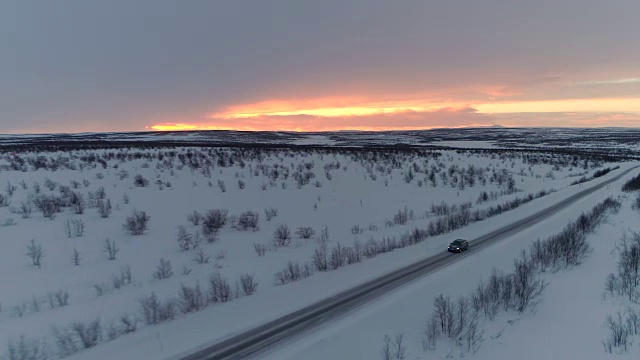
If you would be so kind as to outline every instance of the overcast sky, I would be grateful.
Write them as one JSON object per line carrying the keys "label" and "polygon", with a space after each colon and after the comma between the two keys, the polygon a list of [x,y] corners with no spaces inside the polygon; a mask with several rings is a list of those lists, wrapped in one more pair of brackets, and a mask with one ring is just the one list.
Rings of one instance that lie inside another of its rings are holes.
{"label": "overcast sky", "polygon": [[475,1],[359,0],[286,1],[200,0],[179,1],[155,0],[0,0],[0,133],[113,131],[202,128],[288,130],[383,129],[425,128],[447,126],[640,126],[640,0]]}

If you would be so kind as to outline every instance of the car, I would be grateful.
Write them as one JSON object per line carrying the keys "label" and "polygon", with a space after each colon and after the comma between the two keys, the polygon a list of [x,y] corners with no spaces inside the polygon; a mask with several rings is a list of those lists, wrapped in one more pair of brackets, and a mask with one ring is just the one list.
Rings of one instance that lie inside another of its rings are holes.
{"label": "car", "polygon": [[449,244],[448,249],[449,252],[461,252],[464,250],[468,250],[469,246],[469,242],[467,240],[461,239],[457,239],[455,240]]}

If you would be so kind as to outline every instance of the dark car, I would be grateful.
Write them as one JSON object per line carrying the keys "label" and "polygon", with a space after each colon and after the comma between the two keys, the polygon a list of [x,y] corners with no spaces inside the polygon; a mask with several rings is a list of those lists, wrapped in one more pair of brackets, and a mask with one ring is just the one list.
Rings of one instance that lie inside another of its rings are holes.
{"label": "dark car", "polygon": [[468,250],[469,246],[469,242],[467,240],[461,239],[457,239],[450,243],[448,247],[448,251],[451,252],[461,252],[464,250]]}

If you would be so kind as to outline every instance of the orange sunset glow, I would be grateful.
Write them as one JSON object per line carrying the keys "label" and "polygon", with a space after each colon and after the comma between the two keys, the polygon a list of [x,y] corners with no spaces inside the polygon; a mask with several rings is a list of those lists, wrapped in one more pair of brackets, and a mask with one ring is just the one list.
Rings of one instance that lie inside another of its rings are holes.
{"label": "orange sunset glow", "polygon": [[[275,100],[232,106],[222,111],[207,115],[207,120],[198,122],[165,123],[150,125],[151,129],[160,131],[203,130],[244,130],[248,131],[267,130],[300,131],[323,131],[346,130],[376,131],[399,129],[428,129],[442,127],[477,126],[485,126],[493,124],[489,120],[492,115],[522,114],[579,113],[601,114],[591,119],[584,119],[585,126],[605,119],[602,114],[610,113],[613,108],[617,113],[632,114],[640,114],[640,98],[566,99],[553,100],[469,101],[436,101],[414,100],[372,101],[354,97],[340,98],[309,99],[301,100]],[[473,121],[458,125],[454,123],[449,125],[432,122],[434,115],[445,115],[455,119],[461,117],[477,117],[479,121]],[[420,118],[424,118],[424,122],[420,123]],[[372,119],[381,119],[377,123]],[[549,126],[558,125],[550,122]],[[618,120],[623,115],[617,115]]]}

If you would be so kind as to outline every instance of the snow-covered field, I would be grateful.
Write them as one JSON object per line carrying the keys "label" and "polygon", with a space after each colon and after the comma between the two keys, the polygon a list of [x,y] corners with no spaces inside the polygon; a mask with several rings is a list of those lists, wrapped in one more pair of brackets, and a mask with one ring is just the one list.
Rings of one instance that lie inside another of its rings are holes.
{"label": "snow-covered field", "polygon": [[[616,272],[621,239],[626,237],[629,245],[633,234],[639,231],[638,221],[639,213],[631,207],[637,195],[620,192],[621,185],[632,176],[638,175],[633,173],[612,185],[581,200],[579,204],[563,210],[560,214],[439,271],[373,303],[350,316],[318,330],[298,341],[274,350],[264,359],[381,359],[385,336],[390,336],[392,351],[398,335],[402,335],[402,347],[406,359],[444,359],[461,358],[486,359],[574,359],[637,358],[640,353],[637,334],[630,333],[626,349],[622,346],[607,352],[604,345],[612,333],[606,323],[608,315],[616,322],[618,312],[622,315],[622,326],[634,326],[625,322],[630,309],[638,313],[638,304],[604,290],[608,275]],[[623,204],[619,212],[607,216],[606,220],[588,239],[591,249],[587,257],[576,267],[545,272],[542,276],[546,286],[539,300],[533,307],[522,314],[514,311],[501,312],[492,320],[480,319],[478,331],[480,340],[472,350],[468,350],[463,340],[440,339],[433,349],[423,347],[427,322],[433,311],[433,301],[440,293],[455,299],[473,292],[480,281],[486,283],[494,270],[510,272],[521,250],[528,249],[533,241],[553,235],[581,214],[609,196],[620,199]]]}
{"label": "snow-covered field", "polygon": [[[24,337],[29,349],[46,344],[51,357],[150,359],[175,356],[269,320],[442,249],[451,236],[469,237],[516,219],[579,191],[582,185],[569,186],[576,179],[619,164],[622,168],[588,183],[598,182],[632,165],[628,163],[609,163],[580,156],[520,152],[502,153],[460,151],[398,150],[355,151],[334,149],[142,148],[4,153],[0,165],[2,192],[0,216],[0,354]],[[549,190],[557,190],[508,212],[465,226],[448,235],[433,234],[417,245],[369,258],[351,265],[339,264],[334,271],[319,271],[311,259],[324,238],[330,252],[339,244],[351,251],[363,252],[368,243],[398,238],[415,228],[426,229],[427,225],[463,208],[470,211],[493,209],[500,204]],[[505,253],[494,250],[474,256],[475,260],[447,268],[448,272],[486,256],[483,267],[508,265],[521,247],[506,248],[515,239],[497,246]],[[214,233],[192,219],[195,211],[203,215],[214,209],[228,211],[227,223]],[[175,308],[155,317],[143,314],[141,300],[152,295]],[[149,217],[148,228],[136,236],[122,226],[135,211],[143,211]],[[185,304],[185,291],[195,291],[198,284],[202,290],[203,304]],[[562,226],[568,217],[555,217],[552,224],[538,225],[541,236]],[[211,290],[212,279],[219,284],[229,281],[229,298]],[[361,339],[378,351],[374,325]],[[432,299],[423,296],[421,317],[426,317]],[[468,281],[487,274],[479,266]],[[41,266],[34,265],[34,255],[42,251]],[[241,283],[253,282],[258,285],[255,293]],[[305,277],[305,267],[311,277],[293,280],[290,275]],[[446,278],[436,273],[429,281]],[[295,270],[284,271],[290,261]],[[463,283],[453,291],[466,291]],[[594,194],[589,201],[605,194]],[[411,290],[405,289],[388,299]]]}

